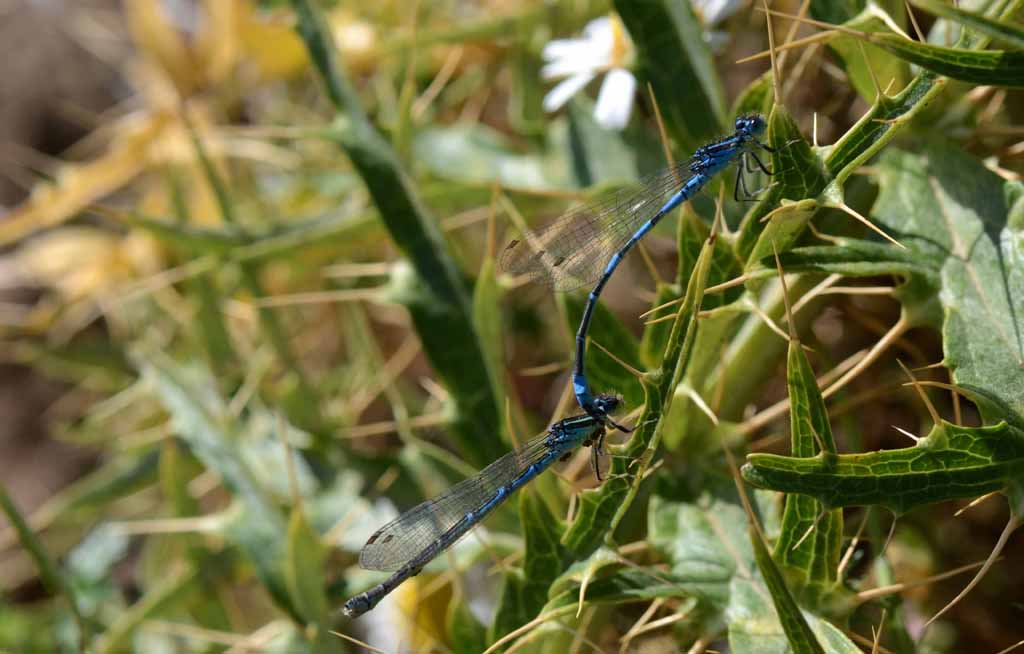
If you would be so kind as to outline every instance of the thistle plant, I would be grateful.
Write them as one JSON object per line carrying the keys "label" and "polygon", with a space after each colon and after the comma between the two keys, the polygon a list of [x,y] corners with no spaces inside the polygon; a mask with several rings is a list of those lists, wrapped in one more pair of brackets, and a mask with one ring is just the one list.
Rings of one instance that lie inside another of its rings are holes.
{"label": "thistle plant", "polygon": [[[1019,0],[950,5],[937,0],[713,6],[676,0],[532,3],[388,3],[361,10],[321,0],[201,2],[199,27],[186,38],[151,0],[125,2],[134,96],[129,108],[106,119],[93,155],[62,161],[0,224],[5,261],[36,291],[32,303],[11,304],[3,330],[7,359],[67,385],[70,409],[54,414],[53,435],[96,452],[96,466],[38,507],[22,507],[0,481],[4,516],[0,648],[17,651],[526,652],[998,652],[1020,641],[1016,534],[1024,509],[1024,191],[1019,141],[1024,44]],[[737,115],[765,115],[772,170],[755,202],[733,197],[733,169],[656,228],[608,286],[591,327],[587,367],[595,388],[620,393],[630,433],[610,436],[600,482],[588,469],[585,449],[540,478],[364,617],[348,621],[337,609],[382,578],[358,567],[358,550],[380,525],[465,478],[576,409],[568,383],[573,336],[586,300],[582,293],[553,294],[502,273],[494,261],[506,243],[583,201],[637,181],[727,132]],[[566,50],[602,36],[611,34],[593,67]],[[42,600],[18,599],[38,582]],[[556,94],[553,77],[577,80]]]}

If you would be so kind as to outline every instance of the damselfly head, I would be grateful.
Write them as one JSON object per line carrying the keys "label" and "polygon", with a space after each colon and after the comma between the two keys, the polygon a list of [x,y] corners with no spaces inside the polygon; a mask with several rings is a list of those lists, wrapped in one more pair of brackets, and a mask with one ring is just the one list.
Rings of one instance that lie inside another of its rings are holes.
{"label": "damselfly head", "polygon": [[599,394],[594,399],[593,406],[604,415],[610,414],[617,410],[622,401],[622,398],[616,395],[604,394]]}
{"label": "damselfly head", "polygon": [[751,115],[741,116],[736,119],[734,126],[736,132],[747,136],[751,136],[755,137],[763,134],[766,128],[766,123],[763,117],[758,114],[749,114]]}

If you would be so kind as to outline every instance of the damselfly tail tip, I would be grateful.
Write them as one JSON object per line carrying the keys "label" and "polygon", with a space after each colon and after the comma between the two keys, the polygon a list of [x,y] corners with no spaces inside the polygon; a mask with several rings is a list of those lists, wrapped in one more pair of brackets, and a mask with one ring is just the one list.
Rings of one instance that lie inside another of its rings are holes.
{"label": "damselfly tail tip", "polygon": [[362,595],[359,595],[348,600],[343,607],[341,611],[344,616],[351,619],[358,617],[367,612],[370,607],[366,606],[366,602]]}

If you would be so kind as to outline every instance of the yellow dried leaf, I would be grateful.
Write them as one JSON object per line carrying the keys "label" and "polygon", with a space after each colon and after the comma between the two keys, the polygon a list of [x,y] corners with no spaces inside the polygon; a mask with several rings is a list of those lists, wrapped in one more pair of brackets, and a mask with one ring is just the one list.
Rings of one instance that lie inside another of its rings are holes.
{"label": "yellow dried leaf", "polygon": [[206,19],[197,37],[196,51],[204,69],[207,83],[214,84],[222,82],[230,77],[235,70],[242,53],[239,30],[243,15],[251,10],[249,3],[242,0],[205,0],[204,5]]}
{"label": "yellow dried leaf", "polygon": [[116,234],[89,227],[65,227],[40,236],[25,243],[16,251],[19,268],[38,285],[55,290],[67,304],[85,300],[94,301],[126,282],[155,271],[161,259],[158,248],[150,237],[133,232],[126,235]]}
{"label": "yellow dried leaf", "polygon": [[113,130],[116,136],[105,154],[90,162],[81,164],[67,164],[58,170],[54,182],[38,185],[24,203],[10,212],[0,224],[0,246],[10,244],[38,230],[64,222],[92,203],[123,186],[135,177],[148,163],[150,146],[161,135],[168,121],[165,115],[137,114],[124,118]]}
{"label": "yellow dried leaf", "polygon": [[238,34],[243,52],[241,56],[245,64],[255,68],[260,79],[269,80],[290,78],[300,73],[307,68],[309,61],[305,45],[296,33],[290,16],[282,13],[269,14],[258,12],[247,1],[239,13]]}
{"label": "yellow dried leaf", "polygon": [[182,36],[167,19],[158,0],[125,0],[124,7],[128,28],[138,50],[151,65],[170,79],[182,97],[188,97],[199,85],[201,72]]}

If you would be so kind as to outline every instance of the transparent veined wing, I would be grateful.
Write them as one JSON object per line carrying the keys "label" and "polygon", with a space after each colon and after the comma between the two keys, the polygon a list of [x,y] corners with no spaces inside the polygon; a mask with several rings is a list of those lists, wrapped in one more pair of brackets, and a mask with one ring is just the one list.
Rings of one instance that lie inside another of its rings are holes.
{"label": "transparent veined wing", "polygon": [[456,484],[435,498],[426,501],[407,511],[378,530],[368,541],[361,551],[359,561],[364,569],[394,571],[415,557],[458,523],[468,512],[475,511],[494,496],[499,488],[508,485],[532,464],[542,459],[549,451],[546,445],[547,433],[496,460],[477,474]]}
{"label": "transparent veined wing", "polygon": [[516,276],[524,275],[547,284],[559,291],[571,290],[595,281],[600,277],[611,256],[623,247],[641,225],[653,217],[665,204],[693,175],[690,169],[691,162],[687,161],[646,177],[636,185],[611,191],[569,211],[545,227],[510,242],[501,255],[500,264],[505,271]]}

